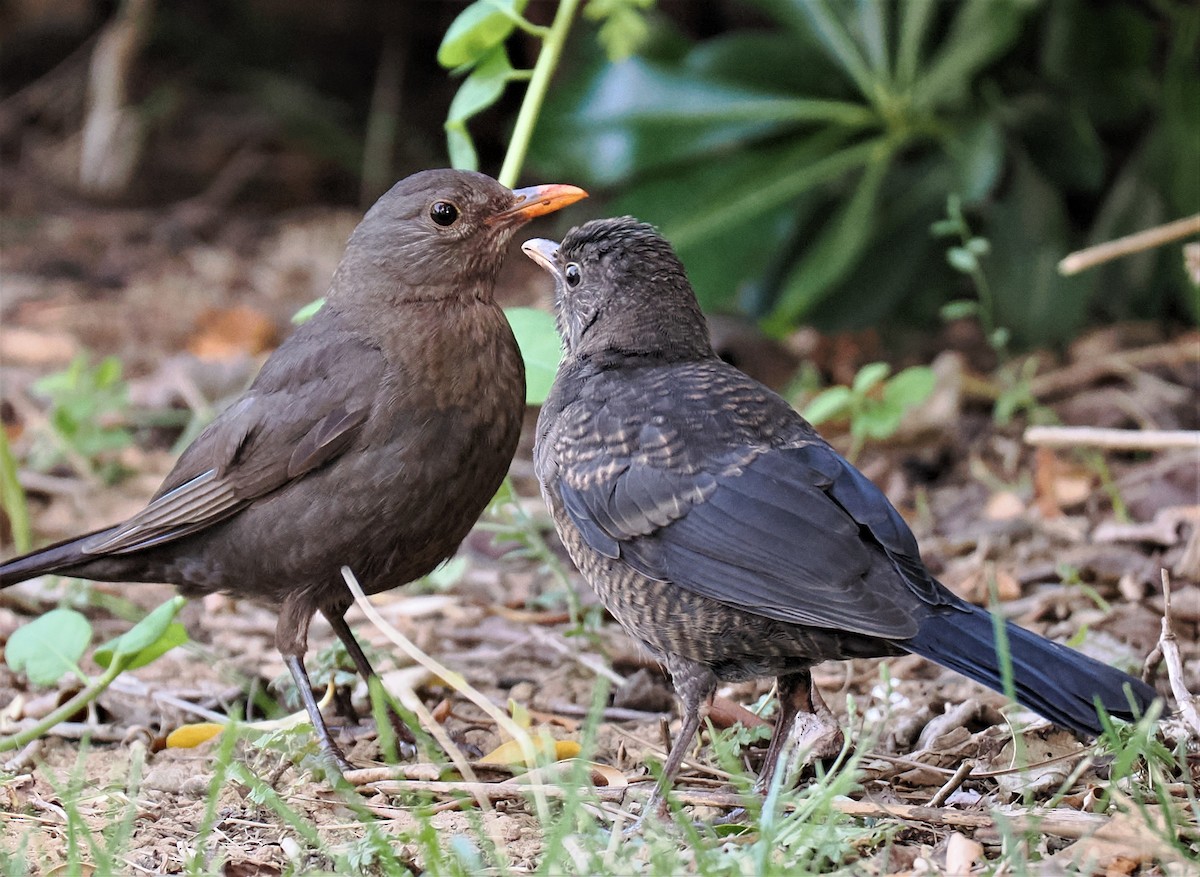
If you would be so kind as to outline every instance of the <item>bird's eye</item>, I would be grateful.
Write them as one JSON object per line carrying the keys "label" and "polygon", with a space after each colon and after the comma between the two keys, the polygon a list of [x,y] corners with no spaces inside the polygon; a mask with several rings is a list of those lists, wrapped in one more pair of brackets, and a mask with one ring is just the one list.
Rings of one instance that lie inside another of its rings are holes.
{"label": "bird's eye", "polygon": [[459,217],[459,210],[455,205],[447,201],[437,201],[430,207],[430,215],[433,221],[440,226],[447,227],[453,224]]}
{"label": "bird's eye", "polygon": [[564,278],[567,285],[572,288],[578,285],[582,278],[581,269],[577,263],[572,262],[567,264],[564,270]]}

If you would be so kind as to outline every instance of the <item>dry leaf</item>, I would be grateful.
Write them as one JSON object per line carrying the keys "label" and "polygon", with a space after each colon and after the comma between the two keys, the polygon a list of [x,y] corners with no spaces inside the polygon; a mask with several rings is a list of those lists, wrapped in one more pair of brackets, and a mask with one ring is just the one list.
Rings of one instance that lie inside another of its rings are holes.
{"label": "dry leaf", "polygon": [[957,832],[953,832],[948,839],[946,853],[946,877],[967,877],[972,871],[976,863],[982,859],[984,850],[982,844]]}
{"label": "dry leaf", "polygon": [[6,366],[45,366],[66,365],[77,355],[80,349],[77,340],[67,332],[31,329],[19,327],[11,327],[0,331],[0,362],[4,362]]}
{"label": "dry leaf", "polygon": [[1050,448],[1042,446],[1035,450],[1033,479],[1037,507],[1044,518],[1048,519],[1062,516],[1064,510],[1081,504],[1092,494],[1095,478],[1094,473],[1087,468],[1065,461]]}
{"label": "dry leaf", "polygon": [[[1145,808],[1147,816],[1160,823],[1157,830],[1148,824],[1139,811],[1119,811],[1089,837],[1085,837],[1054,854],[1047,861],[1062,866],[1077,868],[1081,874],[1128,874],[1139,866],[1154,863],[1168,864],[1185,862],[1180,853],[1161,836],[1166,831],[1156,807],[1149,806]],[[1128,799],[1118,793],[1117,799],[1132,807]]]}
{"label": "dry leaf", "polygon": [[983,516],[986,520],[997,521],[1013,520],[1022,517],[1026,512],[1026,505],[1018,495],[1011,491],[1000,491],[991,495],[983,510]]}
{"label": "dry leaf", "polygon": [[763,727],[770,727],[771,723],[752,712],[740,704],[723,697],[714,697],[707,716],[715,728],[722,729],[729,728],[739,723],[748,728]]}
{"label": "dry leaf", "polygon": [[[562,740],[556,741],[544,735],[530,738],[534,749],[538,757],[556,761],[573,758],[579,755],[582,747],[576,741]],[[480,763],[506,765],[525,764],[526,760],[523,748],[517,740],[508,740],[498,746],[480,759]]]}
{"label": "dry leaf", "polygon": [[256,355],[277,346],[278,332],[275,322],[263,312],[243,305],[238,305],[230,308],[208,309],[199,318],[197,331],[188,343],[188,349],[199,357],[207,359],[228,359],[243,354]]}
{"label": "dry leaf", "polygon": [[166,739],[166,748],[193,748],[214,738],[222,732],[224,725],[218,723],[207,722],[185,725],[180,727],[171,732]]}

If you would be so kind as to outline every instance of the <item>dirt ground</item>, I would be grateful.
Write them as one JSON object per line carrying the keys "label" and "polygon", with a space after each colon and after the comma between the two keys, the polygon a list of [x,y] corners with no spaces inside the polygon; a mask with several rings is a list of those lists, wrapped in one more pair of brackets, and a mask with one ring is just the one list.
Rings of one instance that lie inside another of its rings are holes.
{"label": "dirt ground", "polygon": [[[140,507],[166,472],[187,411],[218,405],[245,385],[263,355],[288,331],[290,314],[322,293],[357,215],[332,209],[229,220],[200,236],[177,211],[100,208],[17,199],[3,222],[3,279],[0,288],[0,377],[4,426],[19,459],[46,438],[46,403],[31,385],[83,353],[121,358],[129,384],[135,441],[107,458],[125,473],[113,485],[63,459],[44,471],[22,468],[36,540],[43,543],[116,520]],[[938,390],[894,441],[868,446],[859,464],[910,519],[932,570],[953,590],[984,603],[994,580],[1006,612],[1020,623],[1137,673],[1158,640],[1163,613],[1161,570],[1168,570],[1174,591],[1173,620],[1189,690],[1200,691],[1200,464],[1194,451],[1096,453],[1032,448],[1022,442],[1020,425],[997,427],[987,397],[997,378],[977,364],[969,339],[937,360]],[[49,874],[66,858],[66,816],[61,803],[70,775],[82,779],[84,820],[99,826],[124,802],[133,762],[145,760],[128,858],[129,873],[177,873],[189,859],[205,811],[217,743],[190,749],[164,748],[166,733],[211,711],[262,717],[249,696],[286,673],[273,644],[274,616],[262,607],[217,595],[188,605],[181,616],[192,642],[122,679],[96,705],[4,764],[0,780],[0,843],[12,851],[26,837],[28,859]],[[507,546],[480,528],[464,543],[456,582],[432,593],[393,592],[373,599],[389,622],[499,705],[516,702],[559,738],[575,736],[601,678],[610,677],[617,692],[600,730],[595,761],[616,768],[630,784],[645,779],[644,755],[661,756],[664,721],[674,719],[669,683],[610,619],[586,635],[573,637],[559,582],[534,560],[505,556]],[[914,657],[891,661],[889,692],[874,660],[822,665],[817,678],[834,712],[844,718],[851,697],[859,720],[887,727],[864,759],[863,801],[927,806],[964,760],[974,759],[976,773],[937,804],[976,813],[1055,788],[1079,759],[1064,757],[1048,779],[1009,773],[1012,731],[1000,712],[1003,698]],[[1061,359],[1046,357],[1033,390],[1064,424],[1197,429],[1200,338],[1138,324],[1092,332]],[[228,874],[273,873],[307,863],[276,813],[236,782],[220,791],[215,837]],[[359,821],[329,790],[277,750],[242,747],[238,755],[336,847],[362,837]],[[423,700],[466,750],[487,753],[502,741],[493,721],[435,679],[411,675]],[[483,820],[516,865],[535,866],[540,849],[538,823],[524,802],[502,800]],[[0,645],[25,622],[80,590],[40,579],[0,594]],[[0,732],[8,733],[71,692],[38,690],[0,664]],[[793,345],[841,380],[873,353],[871,339],[819,339],[801,334]],[[545,301],[542,278],[518,256],[509,260],[501,296],[508,304]],[[355,764],[378,765],[381,755],[373,725],[336,720]],[[914,821],[895,847],[932,858],[953,830],[935,822]],[[385,636],[353,609],[350,626],[377,650],[386,678],[407,666]],[[1068,734],[1043,728],[1028,732],[1032,760],[1070,756],[1079,746]],[[1059,807],[1086,811],[1104,782],[1104,764],[1085,769]],[[526,511],[544,526],[546,517],[531,481],[528,440],[512,469]],[[171,594],[169,587],[94,585],[90,590],[152,608]],[[398,831],[413,817],[386,792],[363,800]],[[87,611],[100,642],[129,626],[93,598]],[[748,706],[770,691],[768,681],[723,688],[721,698]],[[720,774],[686,771],[681,789],[721,788]],[[450,808],[434,817],[439,829],[464,831],[470,816]],[[310,661],[335,638],[320,618],[312,627]],[[763,367],[787,374],[794,360],[783,350]],[[1128,868],[1154,873],[1153,854]],[[595,601],[576,578],[585,611]],[[847,448],[843,427],[825,431]],[[1071,843],[1047,836],[1048,851]],[[183,413],[171,423],[150,413]],[[1000,840],[977,833],[986,848]]]}

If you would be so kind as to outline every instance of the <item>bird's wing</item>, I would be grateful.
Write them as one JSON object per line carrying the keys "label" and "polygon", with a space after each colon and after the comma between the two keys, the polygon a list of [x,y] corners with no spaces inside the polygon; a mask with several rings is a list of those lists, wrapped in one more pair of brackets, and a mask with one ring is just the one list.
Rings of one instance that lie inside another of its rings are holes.
{"label": "bird's wing", "polygon": [[878,489],[816,436],[785,449],[747,446],[726,448],[703,469],[662,467],[641,453],[591,464],[571,465],[571,454],[560,455],[557,486],[566,512],[589,546],[608,557],[619,557],[642,574],[768,618],[895,639],[912,636],[928,604],[942,603],[945,592],[924,569],[912,531]]}
{"label": "bird's wing", "polygon": [[268,364],[245,396],[221,414],[183,454],[157,494],[145,508],[115,528],[103,531],[82,546],[86,554],[125,554],[173,541],[211,526],[235,514],[247,504],[328,463],[344,451],[359,434],[368,417],[383,365],[379,351],[354,339],[331,332],[323,337],[306,332],[309,342],[280,349]]}

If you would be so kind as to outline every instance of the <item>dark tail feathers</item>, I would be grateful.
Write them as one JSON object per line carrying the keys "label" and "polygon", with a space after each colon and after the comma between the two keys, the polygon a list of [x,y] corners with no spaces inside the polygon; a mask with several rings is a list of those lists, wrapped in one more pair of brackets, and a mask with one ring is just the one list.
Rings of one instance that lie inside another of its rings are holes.
{"label": "dark tail feathers", "polygon": [[70,568],[89,558],[84,557],[80,548],[83,543],[103,531],[99,530],[62,541],[4,562],[0,564],[0,590],[39,575],[50,573],[59,573],[70,574]]}
{"label": "dark tail feathers", "polygon": [[[1110,715],[1131,722],[1144,712],[1157,695],[1150,686],[1118,670],[1009,622],[1006,627],[1016,700],[1058,725],[1096,737],[1103,731],[1094,703],[1097,698]],[[951,609],[937,611],[923,622],[916,636],[900,644],[915,653],[962,674],[994,690],[1004,692],[991,614],[978,607],[961,604]]]}

